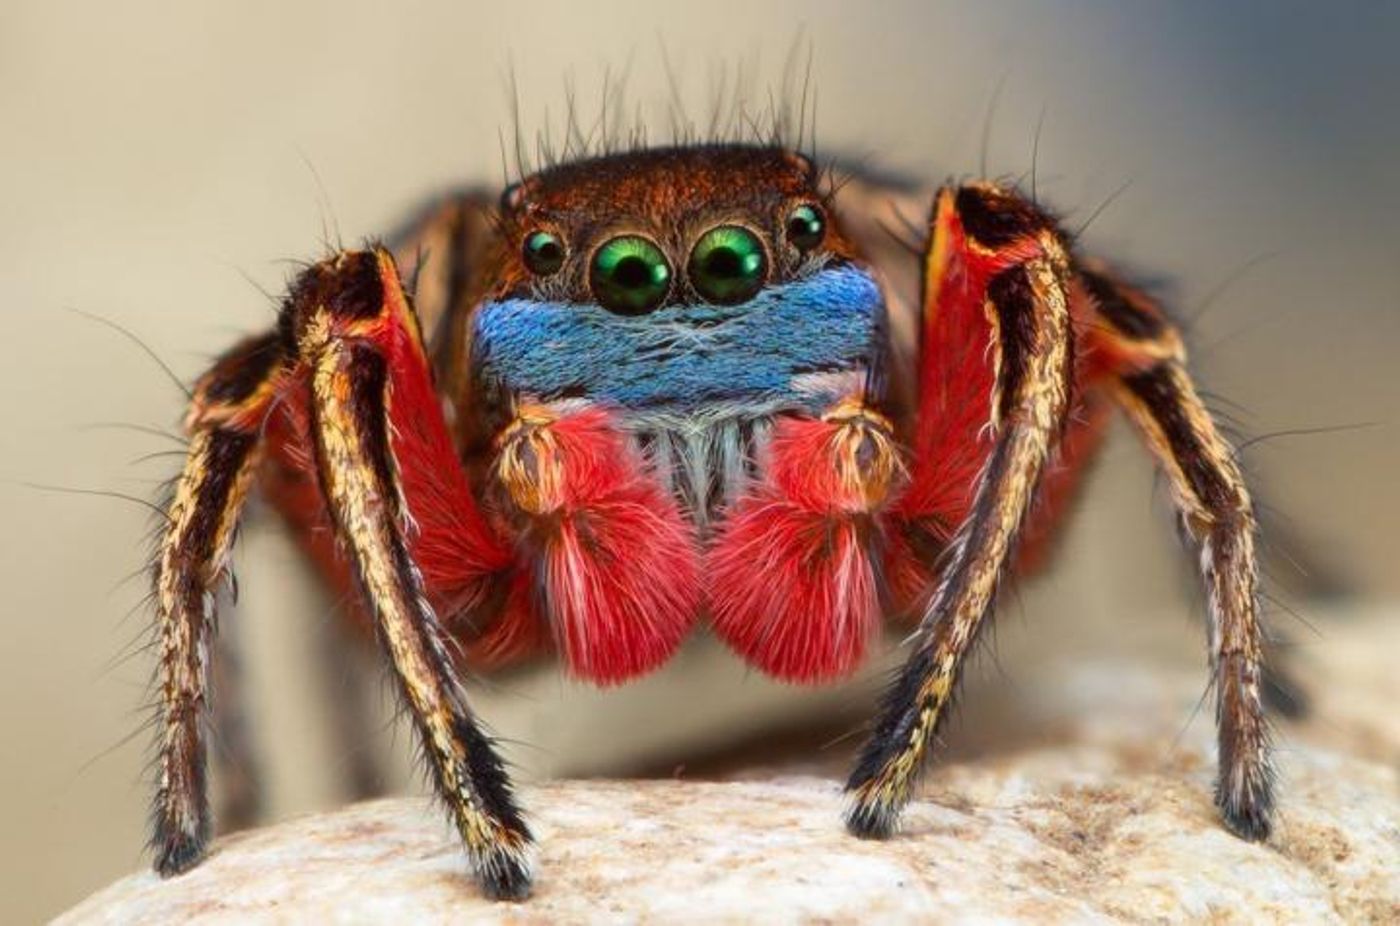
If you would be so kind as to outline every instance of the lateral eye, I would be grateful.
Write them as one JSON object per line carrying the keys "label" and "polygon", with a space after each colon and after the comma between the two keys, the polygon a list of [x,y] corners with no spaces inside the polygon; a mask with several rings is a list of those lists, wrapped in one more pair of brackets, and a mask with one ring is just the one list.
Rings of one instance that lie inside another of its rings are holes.
{"label": "lateral eye", "polygon": [[825,237],[826,221],[820,209],[810,204],[802,204],[795,207],[789,214],[786,225],[787,237],[790,243],[801,251],[809,251],[817,247]]}
{"label": "lateral eye", "polygon": [[691,253],[687,270],[692,284],[700,295],[709,302],[727,305],[745,302],[761,289],[767,279],[768,261],[763,244],[753,232],[741,226],[725,225],[711,229],[698,240]]}
{"label": "lateral eye", "polygon": [[623,235],[609,240],[599,247],[592,257],[590,269],[590,286],[595,297],[603,308],[620,314],[637,315],[651,311],[662,303],[670,289],[672,270],[660,248],[649,239],[634,235]]}
{"label": "lateral eye", "polygon": [[566,254],[562,239],[552,232],[540,230],[532,233],[526,237],[522,250],[523,259],[528,269],[537,275],[546,276],[556,273],[563,265]]}

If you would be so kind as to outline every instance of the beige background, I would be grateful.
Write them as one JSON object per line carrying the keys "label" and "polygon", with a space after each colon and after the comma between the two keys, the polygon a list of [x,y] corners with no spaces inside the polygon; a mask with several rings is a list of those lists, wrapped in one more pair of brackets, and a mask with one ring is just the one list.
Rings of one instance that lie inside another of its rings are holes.
{"label": "beige background", "polygon": [[[324,4],[10,3],[0,4],[0,290],[7,327],[0,344],[0,512],[0,899],[6,922],[47,916],[142,860],[145,657],[114,663],[143,632],[142,579],[119,583],[143,562],[148,514],[132,503],[37,490],[25,482],[150,496],[177,460],[129,461],[168,446],[159,438],[89,426],[113,420],[167,428],[179,417],[180,395],[150,360],[115,333],[67,310],[95,313],[134,330],[184,378],[239,333],[267,325],[289,260],[316,254],[326,220],[351,241],[387,230],[427,195],[467,181],[499,182],[498,129],[510,130],[505,76],[513,65],[527,133],[561,113],[567,75],[589,107],[606,69],[630,69],[630,97],[654,115],[667,96],[658,43],[665,42],[691,98],[701,109],[714,72],[745,61],[760,99],[800,31],[814,47],[820,148],[932,179],[978,172],[987,103],[1004,80],[985,148],[989,173],[1025,173],[1041,112],[1039,189],[1076,226],[1126,183],[1084,235],[1084,244],[1170,282],[1187,317],[1241,271],[1191,332],[1203,378],[1250,434],[1367,422],[1367,429],[1263,441],[1246,454],[1251,468],[1310,556],[1368,596],[1400,593],[1396,552],[1399,379],[1391,361],[1400,342],[1399,12],[1380,4],[1214,4],[833,2]],[[703,643],[647,687],[598,696],[545,677],[500,680],[482,697],[527,775],[614,772],[684,760],[726,730],[757,730],[795,705],[861,707],[861,693],[793,693],[764,685]],[[1145,612],[1175,609],[1188,644],[1184,575],[1149,470],[1129,442],[1116,440],[1096,478],[1058,573],[1024,589],[1003,615],[1010,657],[1068,638],[1102,649],[1104,633]],[[241,569],[260,733],[272,747],[276,814],[336,803],[334,773],[347,762],[311,692],[344,679],[320,660],[328,607],[299,577],[286,542],[254,522]]]}

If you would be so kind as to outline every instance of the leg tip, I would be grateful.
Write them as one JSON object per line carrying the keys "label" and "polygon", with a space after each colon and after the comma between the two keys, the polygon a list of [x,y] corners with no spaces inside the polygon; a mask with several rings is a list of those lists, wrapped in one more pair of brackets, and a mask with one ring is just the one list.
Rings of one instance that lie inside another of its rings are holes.
{"label": "leg tip", "polygon": [[532,876],[527,862],[515,853],[499,852],[483,860],[478,868],[478,877],[486,898],[495,901],[522,901],[528,898],[532,891]]}
{"label": "leg tip", "polygon": [[1266,762],[1255,766],[1248,772],[1230,772],[1235,763],[1225,763],[1222,767],[1215,794],[1215,801],[1225,827],[1236,836],[1250,842],[1264,842],[1271,834],[1274,802],[1272,773]]}
{"label": "leg tip", "polygon": [[169,878],[185,873],[199,864],[204,858],[206,849],[205,840],[199,837],[182,834],[173,834],[159,839],[153,865],[154,869],[161,878]]}
{"label": "leg tip", "polygon": [[1236,836],[1250,842],[1265,842],[1272,833],[1271,815],[1268,808],[1255,804],[1236,806],[1226,804],[1220,807],[1222,819],[1227,829]]}
{"label": "leg tip", "polygon": [[846,828],[854,837],[870,840],[884,840],[890,838],[897,830],[897,814],[892,808],[866,803],[858,800],[848,810],[845,815]]}

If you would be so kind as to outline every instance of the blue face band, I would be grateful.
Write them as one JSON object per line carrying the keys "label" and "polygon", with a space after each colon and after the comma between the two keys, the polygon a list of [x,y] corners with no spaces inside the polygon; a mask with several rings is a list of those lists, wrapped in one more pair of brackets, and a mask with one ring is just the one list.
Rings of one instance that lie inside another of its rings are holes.
{"label": "blue face band", "polygon": [[488,384],[508,394],[525,394],[542,400],[581,398],[630,409],[687,412],[721,404],[757,408],[806,407],[814,411],[831,398],[808,385],[826,375],[873,367],[885,311],[879,287],[868,271],[849,264],[823,269],[800,281],[764,288],[748,302],[734,306],[702,305],[664,306],[642,317],[621,316],[592,305],[513,299],[485,303],[475,316],[474,352],[476,369]]}

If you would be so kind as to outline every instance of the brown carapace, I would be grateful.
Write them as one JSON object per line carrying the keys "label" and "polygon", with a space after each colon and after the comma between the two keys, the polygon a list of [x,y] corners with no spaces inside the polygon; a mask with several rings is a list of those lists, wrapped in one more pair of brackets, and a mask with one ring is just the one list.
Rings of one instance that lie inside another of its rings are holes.
{"label": "brown carapace", "polygon": [[1183,526],[1198,549],[1209,604],[1220,763],[1216,800],[1227,827],[1248,840],[1268,837],[1272,809],[1252,507],[1233,455],[1193,388],[1178,331],[1147,295],[1083,256],[1050,214],[1009,187],[982,182],[946,186],[935,195],[921,248],[917,351],[909,364],[890,345],[890,289],[870,242],[842,229],[875,224],[844,215],[825,174],[800,154],[769,146],[699,145],[613,154],[552,167],[513,186],[496,202],[469,194],[439,203],[393,246],[331,254],[291,283],[276,330],[233,348],[199,382],[187,420],[190,454],[168,504],[169,524],[154,569],[159,638],[160,734],[154,841],[157,870],[169,876],[199,863],[210,832],[203,740],[216,584],[225,574],[238,511],[255,484],[283,514],[330,582],[359,593],[416,727],[435,783],[487,893],[509,899],[528,894],[530,833],[499,758],[464,697],[462,665],[493,666],[552,648],[569,673],[616,684],[661,665],[700,621],[758,669],[795,682],[829,681],[855,669],[888,616],[914,614],[919,630],[847,786],[849,830],[861,838],[890,836],[945,719],[961,672],[1005,577],[1038,561],[1115,404],[1126,412],[1169,480]]}

